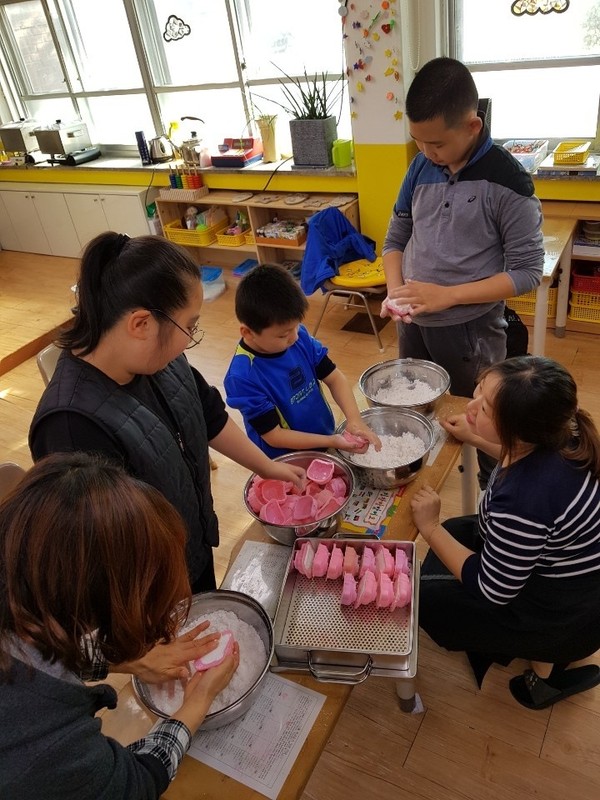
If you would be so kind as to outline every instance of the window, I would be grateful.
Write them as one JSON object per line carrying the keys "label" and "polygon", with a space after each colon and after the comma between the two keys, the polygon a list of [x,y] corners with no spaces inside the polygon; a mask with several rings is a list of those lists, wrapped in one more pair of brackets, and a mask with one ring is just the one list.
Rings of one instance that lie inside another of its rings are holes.
{"label": "window", "polygon": [[600,87],[600,0],[573,0],[563,14],[557,12],[515,15],[511,12],[512,0],[453,0],[454,17],[451,29],[453,55],[468,65],[473,74],[480,96],[493,98],[492,133],[495,138],[596,138]]}
{"label": "window", "polygon": [[[135,152],[135,130],[143,130],[148,138],[167,132],[170,124],[184,116],[200,117],[204,122],[182,122],[173,138],[186,139],[193,129],[212,146],[225,137],[246,135],[253,117],[260,112],[278,114],[282,148],[286,149],[286,113],[275,104],[283,101],[279,80],[283,71],[293,76],[325,71],[333,83],[344,74],[341,21],[336,4],[317,0],[304,0],[301,12],[295,0],[241,0],[102,0],[101,4],[83,0],[0,0],[0,63],[9,64],[10,80],[1,81],[10,109],[17,109],[19,116],[36,118],[41,124],[80,117],[87,123],[92,141],[108,148],[128,146]],[[350,118],[346,92],[341,100],[339,135],[350,136]],[[259,101],[255,94],[268,98]]]}

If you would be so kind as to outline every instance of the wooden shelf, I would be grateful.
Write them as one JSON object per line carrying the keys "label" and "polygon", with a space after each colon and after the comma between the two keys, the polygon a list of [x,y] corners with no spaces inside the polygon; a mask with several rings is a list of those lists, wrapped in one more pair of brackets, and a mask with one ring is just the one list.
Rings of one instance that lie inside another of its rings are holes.
{"label": "wooden shelf", "polygon": [[[157,197],[155,202],[164,231],[168,223],[180,220],[190,205],[200,209],[212,206],[220,206],[226,209],[232,222],[235,217],[235,210],[244,211],[248,218],[251,232],[256,236],[257,230],[277,217],[302,222],[314,214],[334,204],[356,229],[360,230],[358,211],[358,200],[356,195],[317,193],[310,194],[300,203],[286,203],[286,199],[297,199],[300,193],[258,192],[240,201],[245,193],[237,191],[215,190],[193,201],[172,199],[167,196]],[[261,240],[254,243],[231,247],[215,243],[206,245],[184,244],[196,262],[229,268],[234,267],[250,254],[261,263],[286,261],[295,255],[301,260],[305,247],[305,242],[287,244],[278,239],[271,243]],[[348,198],[348,202],[338,205],[340,197]]]}

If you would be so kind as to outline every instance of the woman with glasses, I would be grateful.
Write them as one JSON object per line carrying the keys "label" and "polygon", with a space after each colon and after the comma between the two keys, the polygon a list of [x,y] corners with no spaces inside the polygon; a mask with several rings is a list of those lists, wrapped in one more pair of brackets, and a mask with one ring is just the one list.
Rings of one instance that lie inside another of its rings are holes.
{"label": "woman with glasses", "polygon": [[31,426],[29,444],[35,461],[52,452],[85,451],[99,453],[124,466],[130,473],[159,489],[181,514],[188,529],[186,556],[193,593],[215,588],[212,548],[218,545],[218,525],[210,489],[209,446],[261,476],[300,483],[305,473],[297,467],[272,461],[256,447],[227,415],[222,397],[187,361],[182,351],[199,343],[203,333],[197,329],[202,299],[200,270],[184,249],[160,237],[146,236],[133,238],[107,231],[89,243],[82,257],[78,286],[78,305],[73,326],[62,334],[58,343],[63,350],[53,376],[40,401]]}

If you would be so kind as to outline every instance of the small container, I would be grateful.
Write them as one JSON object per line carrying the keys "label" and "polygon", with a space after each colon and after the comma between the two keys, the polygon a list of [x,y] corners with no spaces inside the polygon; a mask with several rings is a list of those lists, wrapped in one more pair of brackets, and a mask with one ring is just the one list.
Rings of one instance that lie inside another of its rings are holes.
{"label": "small container", "polygon": [[531,173],[535,172],[548,153],[548,140],[509,140],[502,145],[512,154],[514,158],[520,162],[525,169]]}
{"label": "small container", "polygon": [[209,266],[200,266],[204,300],[209,301],[213,300],[222,294],[226,289],[226,284],[224,278],[222,269]]}
{"label": "small container", "polygon": [[[450,376],[444,368],[432,362],[425,360],[407,358],[390,360],[373,365],[363,372],[359,379],[359,387],[370,407],[407,408],[424,415],[433,413],[438,402],[450,387]],[[425,402],[407,403],[388,403],[375,399],[379,389],[387,389],[395,380],[402,378],[410,382],[421,381],[430,385],[434,394],[431,399]]]}

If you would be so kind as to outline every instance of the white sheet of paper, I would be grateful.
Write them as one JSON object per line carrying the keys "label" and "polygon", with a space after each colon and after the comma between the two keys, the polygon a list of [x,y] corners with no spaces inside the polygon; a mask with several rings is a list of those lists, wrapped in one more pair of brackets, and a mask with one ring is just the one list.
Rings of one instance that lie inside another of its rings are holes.
{"label": "white sheet of paper", "polygon": [[188,754],[199,761],[260,792],[272,800],[276,799],[325,701],[325,696],[288,680],[269,673],[261,687],[258,697],[244,716],[228,725],[212,731],[198,732],[194,737]]}

